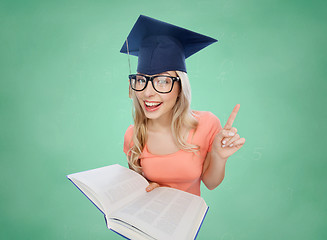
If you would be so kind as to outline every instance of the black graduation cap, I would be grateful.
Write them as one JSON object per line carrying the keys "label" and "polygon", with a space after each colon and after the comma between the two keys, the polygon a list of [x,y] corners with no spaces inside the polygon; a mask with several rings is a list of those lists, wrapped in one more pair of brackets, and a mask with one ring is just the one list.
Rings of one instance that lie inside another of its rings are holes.
{"label": "black graduation cap", "polygon": [[185,59],[211,44],[218,41],[217,40],[201,34],[170,24],[142,15],[140,15],[133,27],[120,51],[122,53],[138,56],[138,63],[137,72],[149,75],[152,75],[167,71],[173,71],[177,70],[186,72]]}

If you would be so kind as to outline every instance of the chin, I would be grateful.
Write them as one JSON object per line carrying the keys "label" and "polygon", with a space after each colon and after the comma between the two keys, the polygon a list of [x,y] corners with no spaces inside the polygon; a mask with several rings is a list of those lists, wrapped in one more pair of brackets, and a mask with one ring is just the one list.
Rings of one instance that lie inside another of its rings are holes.
{"label": "chin", "polygon": [[148,112],[144,110],[143,109],[146,118],[154,120],[154,119],[158,119],[161,115],[160,113],[156,112]]}

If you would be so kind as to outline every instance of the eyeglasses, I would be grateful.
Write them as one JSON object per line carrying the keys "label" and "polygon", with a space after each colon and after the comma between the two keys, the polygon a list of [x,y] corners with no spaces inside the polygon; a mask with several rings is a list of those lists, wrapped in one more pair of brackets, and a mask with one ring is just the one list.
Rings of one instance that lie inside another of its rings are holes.
{"label": "eyeglasses", "polygon": [[143,91],[147,86],[149,81],[153,82],[152,83],[153,88],[159,93],[168,93],[172,91],[174,84],[175,81],[180,81],[180,78],[178,77],[169,76],[165,75],[148,76],[141,74],[131,74],[133,75],[129,75],[130,85],[133,90],[138,91]]}

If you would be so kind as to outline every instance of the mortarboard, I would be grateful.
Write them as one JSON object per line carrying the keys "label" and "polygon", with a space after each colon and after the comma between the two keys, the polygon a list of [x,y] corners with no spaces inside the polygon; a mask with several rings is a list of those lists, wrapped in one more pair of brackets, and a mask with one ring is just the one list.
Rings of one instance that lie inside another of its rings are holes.
{"label": "mortarboard", "polygon": [[138,63],[137,72],[145,74],[152,75],[167,71],[173,71],[177,70],[186,72],[185,59],[211,44],[218,41],[217,40],[201,34],[164,22],[142,15],[140,15],[133,27],[120,51],[122,53],[138,56]]}

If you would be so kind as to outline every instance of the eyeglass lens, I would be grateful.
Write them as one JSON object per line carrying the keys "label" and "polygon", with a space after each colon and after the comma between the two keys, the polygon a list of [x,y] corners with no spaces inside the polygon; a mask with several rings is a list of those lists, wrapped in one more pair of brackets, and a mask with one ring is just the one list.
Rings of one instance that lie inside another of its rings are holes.
{"label": "eyeglass lens", "polygon": [[[152,81],[153,82],[153,86],[156,91],[164,93],[167,92],[171,91],[172,86],[173,84],[173,80],[168,76],[155,76]],[[140,91],[144,89],[146,87],[147,81],[146,77],[141,75],[136,75],[136,77],[132,79],[131,84],[133,89]]]}

